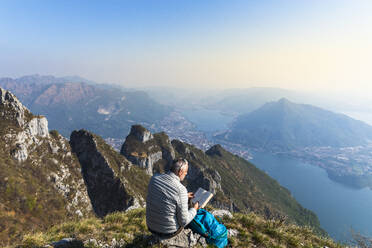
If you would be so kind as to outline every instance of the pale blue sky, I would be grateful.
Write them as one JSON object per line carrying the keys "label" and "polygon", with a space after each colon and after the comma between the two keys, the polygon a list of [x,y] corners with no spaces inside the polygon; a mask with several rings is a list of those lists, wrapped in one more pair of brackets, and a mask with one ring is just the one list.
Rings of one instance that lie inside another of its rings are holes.
{"label": "pale blue sky", "polygon": [[219,88],[264,86],[325,91],[336,87],[341,91],[358,90],[364,92],[372,89],[372,76],[370,72],[372,67],[372,2],[359,0],[349,1],[340,0],[286,1],[174,1],[67,1],[3,0],[0,9],[0,77],[7,76],[15,77],[27,74],[78,75],[97,81],[119,83],[128,86],[160,86],[215,87]]}

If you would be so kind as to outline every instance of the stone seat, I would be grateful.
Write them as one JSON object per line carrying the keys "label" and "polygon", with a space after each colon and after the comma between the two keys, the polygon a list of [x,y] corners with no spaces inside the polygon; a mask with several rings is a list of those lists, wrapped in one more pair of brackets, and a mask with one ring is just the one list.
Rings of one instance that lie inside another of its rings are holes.
{"label": "stone seat", "polygon": [[193,247],[197,245],[200,247],[206,247],[207,245],[205,238],[198,234],[192,232],[191,229],[183,229],[179,234],[174,237],[166,239],[167,238],[160,237],[154,234],[152,234],[149,240],[149,246],[155,245],[156,244],[160,244],[165,247],[172,248],[184,248]]}

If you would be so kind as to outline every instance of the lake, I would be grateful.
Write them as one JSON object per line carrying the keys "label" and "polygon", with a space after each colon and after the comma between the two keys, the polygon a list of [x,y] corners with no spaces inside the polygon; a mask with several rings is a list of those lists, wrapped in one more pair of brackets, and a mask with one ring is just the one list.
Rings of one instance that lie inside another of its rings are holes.
{"label": "lake", "polygon": [[316,213],[320,221],[322,228],[326,230],[333,238],[339,241],[350,241],[350,236],[351,228],[365,235],[372,236],[372,190],[368,189],[352,189],[329,179],[325,170],[320,168],[291,158],[259,152],[254,152],[251,162],[275,179],[283,186],[289,189],[300,204]]}

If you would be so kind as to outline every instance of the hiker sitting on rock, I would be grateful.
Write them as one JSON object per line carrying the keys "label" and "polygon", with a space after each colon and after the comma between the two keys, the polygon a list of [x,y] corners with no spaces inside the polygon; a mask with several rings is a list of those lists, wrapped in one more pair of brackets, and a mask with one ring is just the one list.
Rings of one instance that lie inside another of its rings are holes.
{"label": "hiker sitting on rock", "polygon": [[188,200],[193,197],[193,193],[188,193],[186,187],[181,184],[188,172],[188,163],[186,159],[176,159],[174,162],[168,173],[164,174],[156,175],[152,177],[148,187],[148,191],[146,203],[146,220],[148,228],[152,233],[164,238],[169,237],[169,238],[174,236],[181,232],[183,228],[191,222],[196,215],[197,211],[199,208],[199,203],[194,204],[192,208],[188,208]]}

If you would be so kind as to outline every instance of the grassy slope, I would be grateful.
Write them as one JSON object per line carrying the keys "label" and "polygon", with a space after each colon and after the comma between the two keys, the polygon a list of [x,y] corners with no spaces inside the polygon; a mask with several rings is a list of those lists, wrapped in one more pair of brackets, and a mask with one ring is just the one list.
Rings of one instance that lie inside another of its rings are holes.
{"label": "grassy slope", "polygon": [[[113,237],[118,241],[126,241],[122,247],[148,247],[146,243],[147,238],[150,234],[147,230],[145,222],[145,209],[136,209],[126,213],[120,212],[109,214],[104,219],[90,218],[79,221],[72,221],[57,225],[44,232],[29,233],[24,236],[22,243],[19,247],[40,247],[62,239],[68,237],[74,237],[82,241],[86,241],[90,239],[96,239],[98,246],[93,243],[86,244],[86,247],[99,247],[99,243],[104,244],[111,244]],[[310,228],[297,226],[279,221],[266,220],[259,216],[253,213],[247,214],[235,213],[232,219],[224,217],[221,221],[228,227],[238,231],[238,235],[229,240],[233,247],[322,247],[326,246],[332,248],[341,246],[330,239],[321,237],[314,234]]]}

